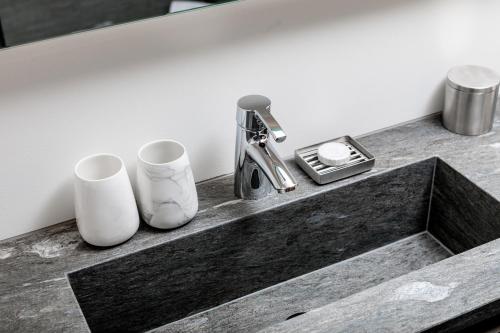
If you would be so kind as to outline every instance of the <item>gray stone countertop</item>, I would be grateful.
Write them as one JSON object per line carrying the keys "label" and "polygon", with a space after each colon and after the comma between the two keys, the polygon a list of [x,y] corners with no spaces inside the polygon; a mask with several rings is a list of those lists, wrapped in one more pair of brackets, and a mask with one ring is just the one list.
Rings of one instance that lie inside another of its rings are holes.
{"label": "gray stone countertop", "polygon": [[[59,331],[88,332],[87,326],[66,277],[66,273],[105,261],[229,222],[245,216],[324,191],[343,186],[379,173],[430,157],[438,156],[462,174],[500,201],[500,119],[496,120],[492,132],[478,137],[469,137],[452,134],[442,127],[438,118],[433,117],[412,122],[357,138],[377,159],[374,169],[369,172],[327,185],[318,186],[311,180],[290,160],[288,164],[300,184],[296,191],[253,202],[245,202],[235,198],[232,189],[232,176],[226,176],[197,184],[200,206],[198,216],[185,227],[170,231],[158,231],[143,225],[131,240],[117,247],[99,249],[82,242],[73,220],[0,242],[0,332],[55,332]],[[336,306],[326,306],[284,323],[268,328],[268,332],[332,332],[365,331],[412,332],[424,329],[493,301],[500,299],[500,239],[336,302]],[[411,289],[429,286],[434,286],[451,297],[445,297],[447,304],[412,297]]]}

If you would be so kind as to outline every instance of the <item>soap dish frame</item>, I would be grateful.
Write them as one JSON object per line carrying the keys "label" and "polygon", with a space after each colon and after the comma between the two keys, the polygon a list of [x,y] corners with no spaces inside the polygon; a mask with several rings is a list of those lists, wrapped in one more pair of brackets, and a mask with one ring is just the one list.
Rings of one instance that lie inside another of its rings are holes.
{"label": "soap dish frame", "polygon": [[[338,138],[295,150],[295,161],[315,182],[322,185],[359,174],[371,170],[375,163],[375,157],[363,146],[358,142],[349,136],[344,136]],[[351,151],[351,157],[349,162],[340,166],[327,166],[319,161],[317,152],[320,145],[331,142],[337,142],[345,144]]]}

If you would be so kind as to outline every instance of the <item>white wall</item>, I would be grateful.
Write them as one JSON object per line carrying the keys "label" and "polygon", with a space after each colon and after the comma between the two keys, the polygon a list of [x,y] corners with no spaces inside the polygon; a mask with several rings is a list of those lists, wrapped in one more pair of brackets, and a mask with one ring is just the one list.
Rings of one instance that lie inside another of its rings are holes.
{"label": "white wall", "polygon": [[250,93],[263,93],[273,100],[273,112],[289,135],[288,141],[278,146],[283,155],[291,155],[295,148],[345,134],[356,135],[425,115],[440,110],[442,97],[441,81],[450,65],[466,63],[482,64],[500,70],[500,45],[496,36],[500,28],[500,0],[377,0],[246,0],[238,3],[61,38],[6,50],[0,53],[0,149],[2,156],[0,167],[0,239],[5,238],[73,218],[72,191],[72,169],[76,161],[85,155],[100,152],[115,152],[125,159],[130,175],[135,172],[135,154],[140,145],[149,140],[166,137],[179,139],[188,147],[197,181],[232,171],[235,127],[235,102],[240,96]]}

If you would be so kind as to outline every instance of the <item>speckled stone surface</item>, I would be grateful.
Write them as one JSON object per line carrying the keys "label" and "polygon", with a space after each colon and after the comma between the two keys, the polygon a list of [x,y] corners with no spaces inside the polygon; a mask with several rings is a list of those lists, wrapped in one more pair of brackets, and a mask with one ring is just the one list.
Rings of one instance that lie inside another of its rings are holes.
{"label": "speckled stone surface", "polygon": [[217,306],[262,289],[369,251],[425,230],[427,220],[435,158],[427,160],[371,177],[361,182],[309,197],[183,238],[69,274],[71,284],[91,330],[99,332],[122,331],[141,332]]}
{"label": "speckled stone surface", "polygon": [[[88,328],[66,278],[67,273],[208,229],[280,205],[346,185],[388,170],[437,155],[453,168],[480,187],[495,200],[500,200],[500,120],[496,120],[492,132],[479,137],[468,137],[452,134],[441,127],[439,119],[433,118],[410,123],[363,137],[358,139],[377,159],[375,168],[370,172],[331,184],[320,186],[313,183],[291,160],[288,164],[300,184],[296,191],[255,202],[244,202],[233,197],[232,176],[224,177],[198,184],[200,207],[199,215],[185,227],[168,232],[157,231],[143,226],[130,241],[120,246],[104,250],[94,248],[84,243],[78,235],[73,221],[0,242],[0,332],[52,332],[56,331],[87,332]],[[385,330],[389,332],[409,332],[422,330],[459,315],[500,299],[500,240],[496,240],[445,260],[383,283],[337,301],[335,307],[325,306],[272,328],[267,328],[272,332],[353,332],[371,332]],[[421,299],[413,290],[428,290],[432,297]]]}
{"label": "speckled stone surface", "polygon": [[471,311],[480,306],[486,301],[492,302],[500,297],[498,278],[500,273],[498,241],[495,241],[397,278],[325,306],[311,311],[295,319],[266,328],[260,332],[285,332],[289,333],[302,332],[418,332],[428,327],[440,324],[446,318],[452,318],[459,314]]}
{"label": "speckled stone surface", "polygon": [[441,241],[448,248],[456,254],[493,240],[500,238],[500,202],[479,188],[438,158],[436,167],[429,224],[429,231]]}
{"label": "speckled stone surface", "polygon": [[421,268],[444,259],[451,255],[425,232],[423,232],[366,253],[290,280],[193,316],[175,322],[154,330],[154,332],[177,333],[193,333],[200,332],[223,333],[248,333],[255,332],[270,325],[285,321],[288,317],[320,307],[391,279]]}

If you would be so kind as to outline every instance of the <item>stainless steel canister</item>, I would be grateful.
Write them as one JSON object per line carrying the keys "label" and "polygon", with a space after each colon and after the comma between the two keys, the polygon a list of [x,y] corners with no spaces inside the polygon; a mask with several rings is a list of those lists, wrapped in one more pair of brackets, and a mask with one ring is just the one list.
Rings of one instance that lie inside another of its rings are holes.
{"label": "stainless steel canister", "polygon": [[464,135],[480,135],[489,132],[492,128],[496,109],[497,99],[500,82],[500,76],[490,69],[479,66],[466,65],[452,68],[448,73],[447,77],[445,93],[445,102],[443,116],[443,125],[449,130],[456,133]]}

